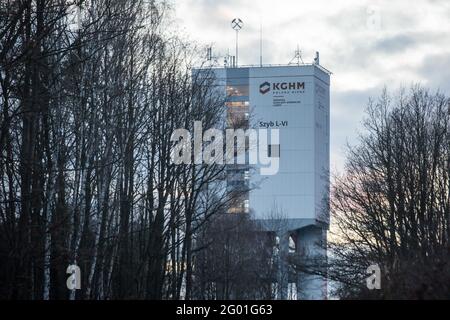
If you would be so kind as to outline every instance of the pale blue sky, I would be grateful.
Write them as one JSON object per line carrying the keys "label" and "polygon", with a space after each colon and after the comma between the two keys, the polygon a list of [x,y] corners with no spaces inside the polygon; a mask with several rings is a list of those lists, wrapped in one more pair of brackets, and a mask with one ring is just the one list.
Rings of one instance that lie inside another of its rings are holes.
{"label": "pale blue sky", "polygon": [[262,22],[264,33],[264,63],[282,64],[289,63],[298,44],[302,49],[304,62],[311,62],[315,51],[320,51],[322,65],[333,72],[331,94],[331,168],[341,170],[344,162],[344,148],[347,141],[354,144],[356,133],[361,127],[364,107],[369,97],[377,97],[384,85],[392,89],[418,82],[435,89],[439,88],[450,95],[450,0],[422,0],[416,1],[398,0],[390,1],[344,0],[334,1],[316,0],[312,1],[290,0],[171,0],[176,11],[177,23],[184,34],[201,44],[214,44],[214,54],[225,54],[228,49],[233,53],[235,35],[229,24],[233,17],[240,17],[246,23],[240,35],[240,64],[259,64],[259,30]]}

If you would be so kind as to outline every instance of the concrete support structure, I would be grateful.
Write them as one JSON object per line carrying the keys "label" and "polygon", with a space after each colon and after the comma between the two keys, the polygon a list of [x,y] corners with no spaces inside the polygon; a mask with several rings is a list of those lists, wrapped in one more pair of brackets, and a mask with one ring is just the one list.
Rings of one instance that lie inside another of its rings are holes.
{"label": "concrete support structure", "polygon": [[[315,226],[309,226],[297,231],[297,238],[296,249],[297,253],[307,261],[312,260],[318,263],[323,263],[326,258],[326,229]],[[327,280],[319,276],[300,272],[297,275],[297,295],[299,300],[320,300],[327,297]]]}

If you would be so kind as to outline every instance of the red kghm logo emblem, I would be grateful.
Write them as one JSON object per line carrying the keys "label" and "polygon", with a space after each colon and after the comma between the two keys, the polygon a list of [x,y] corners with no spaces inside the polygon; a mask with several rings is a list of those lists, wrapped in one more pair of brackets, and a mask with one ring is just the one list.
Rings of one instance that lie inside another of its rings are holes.
{"label": "red kghm logo emblem", "polygon": [[269,92],[271,86],[269,82],[265,82],[260,85],[260,92],[261,94],[265,94]]}

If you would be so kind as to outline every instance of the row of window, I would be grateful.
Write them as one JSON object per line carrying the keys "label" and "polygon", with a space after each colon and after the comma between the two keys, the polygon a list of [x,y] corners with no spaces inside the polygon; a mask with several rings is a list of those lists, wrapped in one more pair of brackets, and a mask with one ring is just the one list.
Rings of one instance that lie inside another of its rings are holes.
{"label": "row of window", "polygon": [[227,101],[226,103],[225,101],[225,106],[232,109],[232,108],[236,108],[236,109],[249,107],[249,101]]}
{"label": "row of window", "polygon": [[250,211],[250,203],[248,199],[247,199],[238,204],[236,204],[228,208],[228,213],[238,214],[241,213],[249,213]]}
{"label": "row of window", "polygon": [[230,85],[226,87],[226,92],[228,97],[237,96],[249,96],[249,86],[247,85],[234,85],[232,86]]}
{"label": "row of window", "polygon": [[[225,104],[227,108],[227,125],[230,127],[247,129],[249,126],[249,101],[245,98],[247,100],[239,101],[227,101]],[[236,189],[248,189],[248,182],[250,178],[250,173],[247,168],[236,168],[232,165],[227,171],[227,186]],[[228,209],[228,213],[236,214],[245,213],[249,213],[250,207],[249,199],[247,194],[235,200],[233,204]],[[227,97],[249,97],[249,85],[228,85],[226,88]],[[235,149],[235,157],[237,153]]]}

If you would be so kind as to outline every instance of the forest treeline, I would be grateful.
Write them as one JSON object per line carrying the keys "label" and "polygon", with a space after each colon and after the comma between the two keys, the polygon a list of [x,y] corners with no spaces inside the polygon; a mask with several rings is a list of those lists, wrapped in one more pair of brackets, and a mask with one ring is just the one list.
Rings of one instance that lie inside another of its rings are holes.
{"label": "forest treeline", "polygon": [[[231,198],[221,186],[224,180],[224,166],[173,165],[170,160],[172,147],[171,134],[176,128],[192,129],[194,120],[202,121],[205,128],[221,124],[224,102],[210,90],[211,80],[208,76],[193,80],[193,67],[202,63],[195,48],[179,37],[172,27],[171,8],[165,2],[112,0],[92,1],[24,0],[7,0],[0,3],[0,78],[1,84],[0,153],[0,299],[169,299],[192,298],[194,283],[193,261],[203,245],[195,240],[217,214],[222,213]],[[81,290],[68,291],[66,270],[69,265],[77,265],[81,271]]]}
{"label": "forest treeline", "polygon": [[[344,172],[333,175],[330,206],[332,220],[327,262],[324,266],[313,259],[309,261],[294,260],[294,267],[304,271],[327,276],[335,296],[346,299],[448,299],[450,295],[450,174],[450,99],[444,93],[413,84],[410,89],[390,90],[385,89],[378,98],[370,99],[366,109],[366,116],[356,144],[348,145]],[[379,281],[376,289],[371,286],[374,276]]]}

